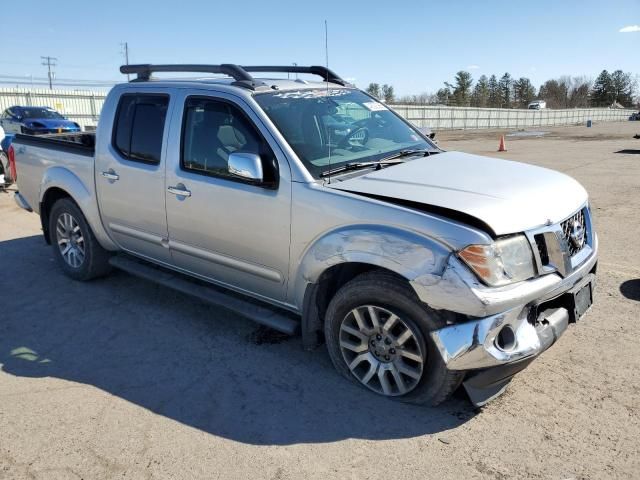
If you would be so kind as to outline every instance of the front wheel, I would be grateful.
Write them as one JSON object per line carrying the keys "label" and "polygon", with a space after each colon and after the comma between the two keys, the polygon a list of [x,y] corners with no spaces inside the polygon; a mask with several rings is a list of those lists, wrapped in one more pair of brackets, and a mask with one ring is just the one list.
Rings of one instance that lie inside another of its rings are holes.
{"label": "front wheel", "polygon": [[49,230],[54,256],[66,274],[74,279],[85,281],[107,274],[110,270],[109,259],[110,253],[98,243],[85,218],[78,206],[70,198],[64,198],[55,202],[51,210],[49,218]]}
{"label": "front wheel", "polygon": [[434,406],[446,400],[460,384],[464,374],[447,369],[430,335],[431,331],[444,326],[444,322],[436,313],[423,305],[409,286],[400,279],[385,273],[373,272],[360,275],[341,288],[330,302],[325,319],[325,335],[331,360],[338,371],[351,380],[381,395],[407,402]]}

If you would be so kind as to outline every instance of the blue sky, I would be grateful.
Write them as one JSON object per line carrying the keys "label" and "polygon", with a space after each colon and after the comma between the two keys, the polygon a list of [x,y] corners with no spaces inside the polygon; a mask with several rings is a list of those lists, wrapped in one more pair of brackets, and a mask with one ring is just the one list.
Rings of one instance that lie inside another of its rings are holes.
{"label": "blue sky", "polygon": [[113,0],[103,2],[33,0],[10,2],[11,6],[0,9],[3,30],[0,60],[0,75],[45,77],[47,69],[40,65],[40,55],[58,57],[57,78],[65,78],[119,81],[123,79],[117,69],[122,62],[120,42],[127,41],[130,47],[130,63],[154,63],[324,64],[324,20],[328,19],[330,67],[344,77],[353,79],[362,89],[371,81],[394,84],[397,95],[437,90],[459,70],[469,70],[476,79],[482,74],[510,72],[514,76],[528,76],[536,86],[549,78],[564,75],[586,75],[593,78],[604,68],[640,73],[640,30],[621,34],[620,29],[640,24],[640,0],[597,1],[402,1],[326,0],[322,2],[245,0],[220,2],[212,0],[153,1]]}

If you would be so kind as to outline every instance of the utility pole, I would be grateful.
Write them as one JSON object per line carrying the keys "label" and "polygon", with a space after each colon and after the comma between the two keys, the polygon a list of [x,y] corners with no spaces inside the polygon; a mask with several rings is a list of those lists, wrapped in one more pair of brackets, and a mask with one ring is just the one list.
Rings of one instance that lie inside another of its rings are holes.
{"label": "utility pole", "polygon": [[[123,42],[125,43],[121,43],[122,48],[123,48],[122,52],[125,58],[125,64],[128,65],[129,65],[129,57],[128,42]],[[127,79],[129,82],[130,78],[130,76],[131,75],[127,74]]]}
{"label": "utility pole", "polygon": [[47,56],[41,56],[42,61],[42,65],[48,67],[48,72],[49,88],[52,89],[52,80],[55,76],[55,72],[52,71],[52,67],[54,67],[58,65],[56,63],[58,59],[53,57]]}

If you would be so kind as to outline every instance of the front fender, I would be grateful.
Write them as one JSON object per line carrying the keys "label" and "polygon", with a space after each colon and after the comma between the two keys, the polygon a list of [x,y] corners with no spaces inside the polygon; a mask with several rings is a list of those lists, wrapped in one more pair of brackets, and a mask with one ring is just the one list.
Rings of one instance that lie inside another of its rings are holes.
{"label": "front fender", "polygon": [[303,306],[304,295],[309,284],[317,283],[323,272],[336,265],[344,263],[364,263],[387,269],[400,275],[412,283],[416,282],[422,285],[434,284],[439,281],[444,270],[451,252],[446,246],[434,239],[414,232],[383,225],[358,225],[338,228],[323,235],[314,241],[304,252],[299,262],[295,278],[294,302],[299,307]]}
{"label": "front fender", "polygon": [[[46,170],[41,181],[39,202],[42,204],[48,191],[55,187],[67,192],[80,208],[86,220],[99,243],[107,250],[117,250],[118,248],[109,236],[103,227],[99,211],[96,197],[92,194],[79,177],[67,168],[59,166],[55,166]],[[41,216],[44,212],[40,211]]]}

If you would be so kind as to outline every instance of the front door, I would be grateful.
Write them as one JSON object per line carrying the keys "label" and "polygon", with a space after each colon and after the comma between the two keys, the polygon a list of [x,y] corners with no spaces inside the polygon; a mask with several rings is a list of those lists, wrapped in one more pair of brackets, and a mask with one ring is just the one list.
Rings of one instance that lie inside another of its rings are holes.
{"label": "front door", "polygon": [[[167,166],[167,185],[166,200],[170,247],[174,264],[182,269],[224,285],[260,297],[281,301],[285,299],[289,261],[291,193],[290,173],[286,159],[257,117],[244,105],[230,99],[237,97],[211,96],[211,92],[185,94],[182,102],[176,104],[172,125],[181,125],[182,129],[172,129],[169,160]],[[229,155],[234,152],[254,153],[260,155],[263,161],[265,175],[278,180],[278,186],[248,183],[229,174],[227,166]]]}
{"label": "front door", "polygon": [[[161,262],[170,263],[165,206],[165,164],[163,160],[163,147],[167,133],[166,129],[169,96],[162,93],[122,94],[112,122],[113,132],[99,132],[112,138],[110,142],[102,142],[96,156],[96,185],[102,219],[111,236],[122,249]],[[105,122],[109,121],[109,114],[103,116]]]}

